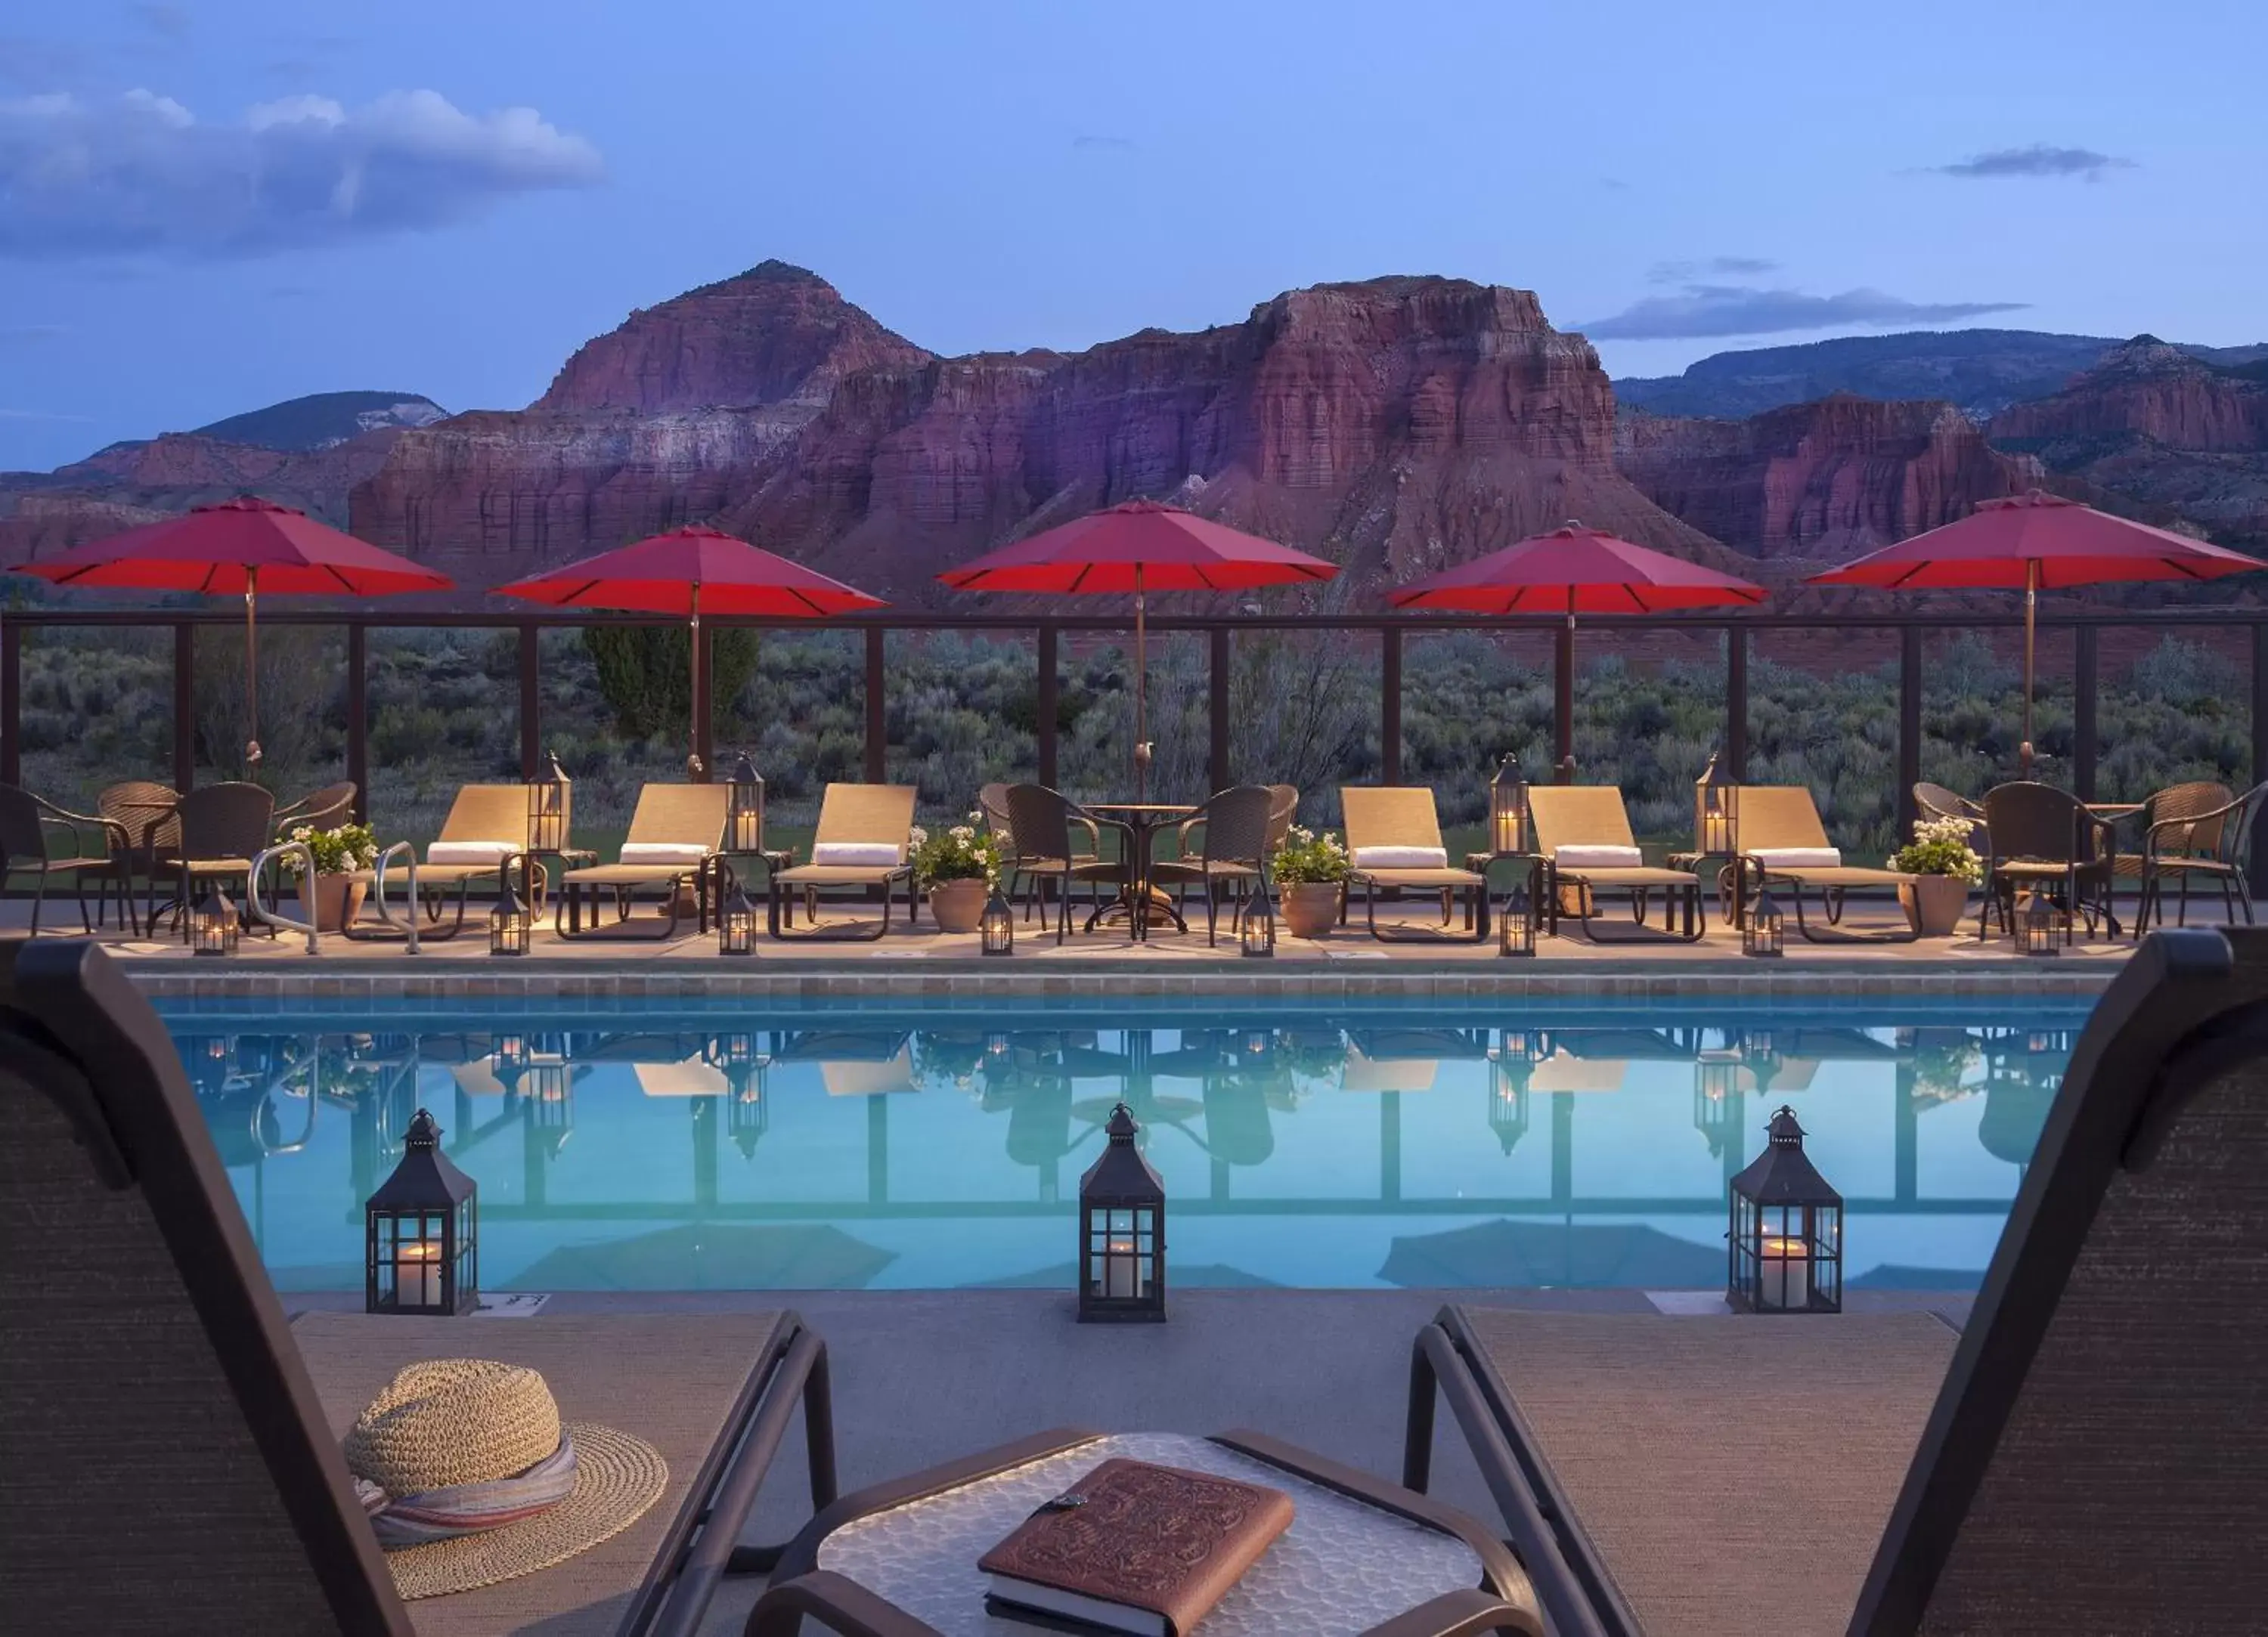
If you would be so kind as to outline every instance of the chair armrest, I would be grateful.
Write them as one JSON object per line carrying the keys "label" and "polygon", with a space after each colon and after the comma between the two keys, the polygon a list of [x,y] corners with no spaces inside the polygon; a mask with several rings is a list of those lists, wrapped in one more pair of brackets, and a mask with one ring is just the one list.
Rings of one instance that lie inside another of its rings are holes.
{"label": "chair armrest", "polygon": [[68,829],[71,834],[71,852],[74,856],[87,855],[81,831],[89,826],[103,832],[105,841],[104,857],[110,858],[128,846],[126,830],[120,821],[97,815],[81,813],[68,810],[35,795],[33,798],[40,811],[40,821],[43,832],[52,829]]}
{"label": "chair armrest", "polygon": [[1070,822],[1088,831],[1091,847],[1099,854],[1101,840],[1099,821],[1081,811],[1071,815]]}

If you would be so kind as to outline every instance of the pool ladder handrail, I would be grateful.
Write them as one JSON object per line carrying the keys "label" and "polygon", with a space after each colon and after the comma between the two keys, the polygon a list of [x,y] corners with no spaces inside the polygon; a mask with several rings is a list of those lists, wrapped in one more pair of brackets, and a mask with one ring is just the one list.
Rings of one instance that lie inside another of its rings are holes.
{"label": "pool ladder handrail", "polygon": [[301,867],[301,879],[312,879],[316,873],[312,848],[304,841],[284,841],[263,849],[252,859],[247,876],[247,911],[251,916],[272,927],[304,934],[308,955],[320,953],[320,933],[313,920],[303,921],[284,914],[262,902],[261,882],[269,863],[295,855]]}
{"label": "pool ladder handrail", "polygon": [[[421,952],[416,922],[419,912],[418,864],[415,845],[405,840],[390,845],[379,853],[372,866],[373,877],[372,897],[379,919],[387,928],[403,934],[406,940],[405,953],[414,956]],[[387,905],[386,891],[387,866],[397,855],[404,859],[408,886],[408,920],[397,921]]]}

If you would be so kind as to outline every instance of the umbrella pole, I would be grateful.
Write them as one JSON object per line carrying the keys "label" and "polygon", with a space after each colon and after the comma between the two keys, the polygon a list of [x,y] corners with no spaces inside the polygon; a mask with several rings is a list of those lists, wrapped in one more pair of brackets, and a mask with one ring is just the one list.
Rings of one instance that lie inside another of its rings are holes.
{"label": "umbrella pole", "polygon": [[258,740],[257,709],[258,704],[256,628],[257,567],[247,567],[245,593],[246,635],[246,701],[247,713],[248,736],[246,754],[248,773],[256,772],[263,754]]}
{"label": "umbrella pole", "polygon": [[2020,776],[2028,779],[2031,774],[2034,756],[2033,736],[2033,704],[2036,603],[2041,566],[2037,558],[2028,559],[2025,595],[2024,668],[2022,734],[2020,748]]}
{"label": "umbrella pole", "polygon": [[1146,736],[1146,637],[1144,567],[1138,561],[1135,566],[1136,657],[1135,661],[1136,699],[1134,760],[1137,802],[1147,802],[1146,778],[1152,759],[1152,749]]}
{"label": "umbrella pole", "polygon": [[690,750],[686,765],[690,782],[705,782],[705,766],[700,752],[702,736],[701,730],[703,667],[702,663],[701,585],[697,580],[691,584],[691,610],[689,633],[689,715]]}
{"label": "umbrella pole", "polygon": [[1556,780],[1562,784],[1573,784],[1576,774],[1572,751],[1572,697],[1574,684],[1574,636],[1576,626],[1575,587],[1567,587],[1567,609],[1565,625],[1557,635],[1556,660],[1555,705],[1557,750]]}

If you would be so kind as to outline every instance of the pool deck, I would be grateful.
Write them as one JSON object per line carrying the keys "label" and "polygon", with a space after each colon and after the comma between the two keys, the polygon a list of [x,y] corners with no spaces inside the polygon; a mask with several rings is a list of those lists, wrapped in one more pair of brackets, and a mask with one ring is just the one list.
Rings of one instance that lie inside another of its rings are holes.
{"label": "pool deck", "polygon": [[[1209,1433],[1250,1426],[1390,1479],[1399,1477],[1411,1340],[1444,1303],[1644,1313],[1707,1305],[1713,1292],[1651,1297],[1642,1290],[1233,1290],[1178,1292],[1164,1325],[1079,1325],[1068,1295],[1041,1291],[899,1291],[679,1294],[563,1294],[552,1296],[552,1311],[731,1311],[786,1305],[799,1310],[828,1340],[833,1375],[841,1482],[846,1492],[1053,1426]],[[1446,1411],[1441,1413],[1433,1494],[1493,1523],[1498,1516]],[[793,1503],[804,1492],[803,1453],[792,1435],[760,1505],[751,1538],[781,1539],[801,1520]],[[1851,1310],[1927,1310],[1957,1326],[1968,1319],[1970,1296],[1853,1291]],[[737,1633],[759,1587],[737,1582],[721,1594],[703,1630]],[[287,1310],[359,1308],[360,1294],[286,1295]],[[1682,1388],[1665,1377],[1665,1396]]]}

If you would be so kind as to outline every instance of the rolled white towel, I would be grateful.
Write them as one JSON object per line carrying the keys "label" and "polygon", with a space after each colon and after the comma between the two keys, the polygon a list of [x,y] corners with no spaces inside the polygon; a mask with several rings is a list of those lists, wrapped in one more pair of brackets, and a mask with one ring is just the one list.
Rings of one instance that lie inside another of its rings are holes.
{"label": "rolled white towel", "polygon": [[1804,869],[1837,868],[1842,865],[1840,849],[1830,846],[1750,849],[1748,855],[1765,868]]}
{"label": "rolled white towel", "polygon": [[516,841],[437,841],[428,848],[426,863],[437,865],[496,864],[522,850],[522,843]]}
{"label": "rolled white towel", "polygon": [[709,855],[710,849],[698,843],[626,843],[621,848],[620,861],[623,865],[657,865],[698,864]]}
{"label": "rolled white towel", "polygon": [[1410,846],[1374,845],[1355,848],[1351,860],[1357,870],[1411,869],[1437,869],[1447,867],[1447,848]]}
{"label": "rolled white towel", "polygon": [[1635,846],[1594,844],[1564,846],[1554,848],[1554,863],[1571,870],[1640,868],[1644,862],[1641,849]]}
{"label": "rolled white towel", "polygon": [[903,848],[897,844],[879,842],[828,842],[815,844],[811,854],[814,865],[869,868],[895,867],[903,862]]}

